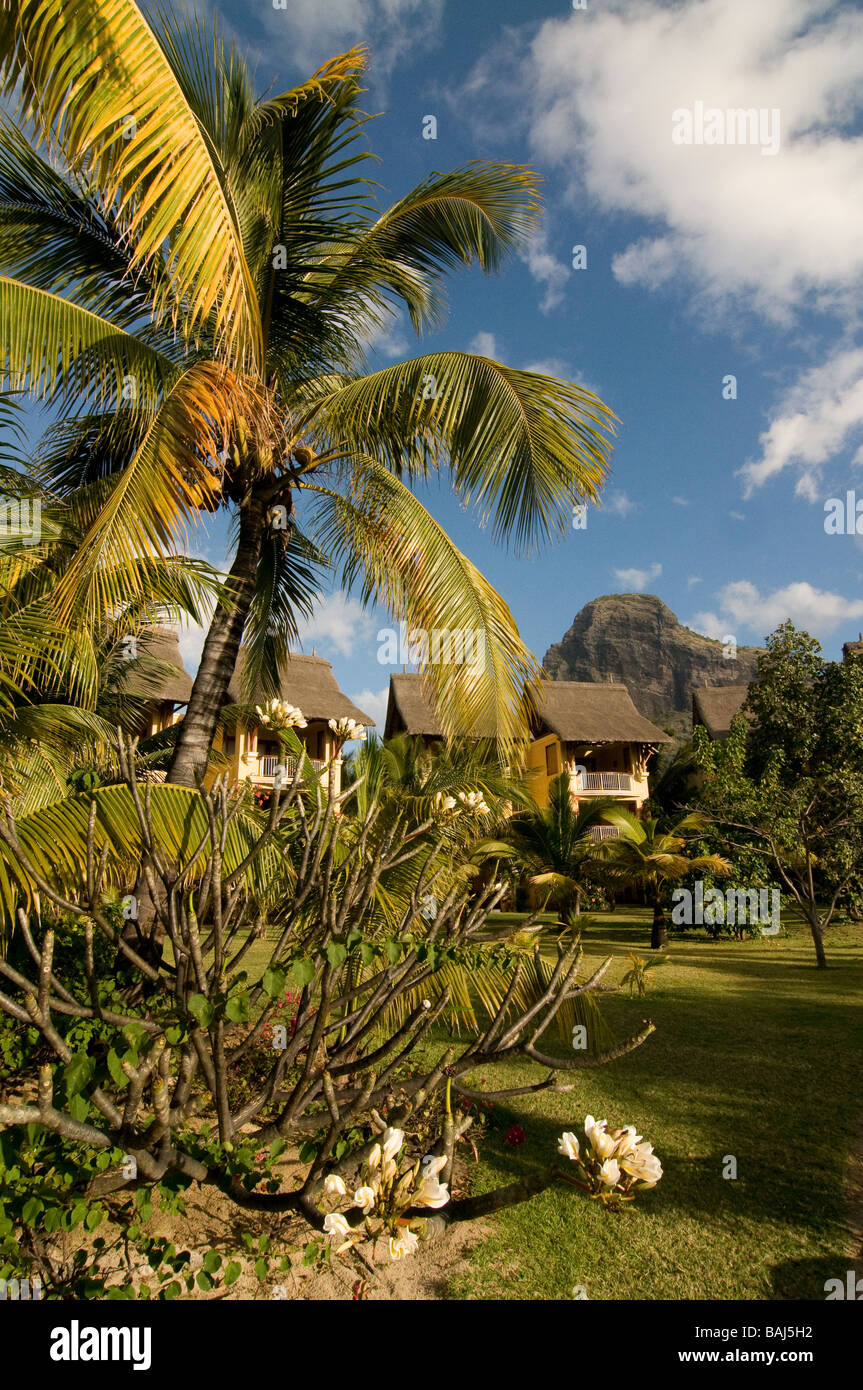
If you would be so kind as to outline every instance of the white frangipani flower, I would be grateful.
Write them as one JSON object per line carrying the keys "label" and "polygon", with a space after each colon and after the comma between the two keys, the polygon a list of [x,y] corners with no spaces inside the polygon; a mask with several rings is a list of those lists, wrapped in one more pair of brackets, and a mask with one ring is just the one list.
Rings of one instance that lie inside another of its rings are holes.
{"label": "white frangipani flower", "polygon": [[484,814],[489,812],[489,807],[485,801],[483,793],[479,791],[473,792],[462,792],[458,793],[458,798],[467,810],[476,814]]}
{"label": "white frangipani flower", "polygon": [[324,1217],[323,1229],[325,1233],[330,1235],[345,1236],[351,1234],[351,1227],[345,1216],[339,1213],[331,1213]]}
{"label": "white frangipani flower", "polygon": [[395,1237],[389,1237],[389,1252],[392,1259],[397,1260],[415,1253],[418,1245],[418,1237],[415,1232],[406,1227],[400,1229],[399,1234]]}
{"label": "white frangipani flower", "polygon": [[558,1145],[558,1152],[563,1155],[567,1156],[570,1160],[578,1160],[580,1155],[580,1147],[579,1142],[575,1134],[571,1132],[565,1132],[560,1138]]}
{"label": "white frangipani flower", "polygon": [[428,1176],[423,1179],[413,1195],[413,1201],[414,1205],[426,1206],[437,1209],[445,1205],[449,1200],[448,1185],[439,1183],[436,1176]]}
{"label": "white frangipani flower", "polygon": [[381,1148],[380,1144],[376,1143],[371,1150],[367,1160],[367,1164],[370,1169],[375,1169],[379,1168],[381,1161]]}
{"label": "white frangipani flower", "polygon": [[619,1166],[616,1159],[612,1158],[608,1158],[603,1162],[599,1172],[599,1176],[602,1183],[607,1186],[612,1187],[618,1183],[621,1175]]}
{"label": "white frangipani flower", "polygon": [[385,1158],[394,1159],[401,1149],[404,1142],[404,1131],[393,1128],[387,1128],[382,1137],[382,1151]]}
{"label": "white frangipani flower", "polygon": [[616,1142],[606,1132],[607,1120],[596,1121],[592,1115],[587,1115],[585,1122],[585,1134],[595,1154],[603,1161],[615,1152]]}
{"label": "white frangipani flower", "polygon": [[346,1195],[346,1186],[342,1178],[336,1174],[331,1174],[326,1177],[324,1184],[325,1192],[330,1195],[337,1195],[342,1196]]}
{"label": "white frangipani flower", "polygon": [[446,1167],[447,1160],[445,1155],[438,1156],[434,1155],[425,1155],[421,1162],[421,1174],[423,1179],[436,1178],[439,1173]]}
{"label": "white frangipani flower", "polygon": [[363,1185],[354,1192],[353,1205],[362,1209],[363,1213],[367,1215],[371,1212],[375,1204],[376,1195],[373,1187],[367,1185]]}
{"label": "white frangipani flower", "polygon": [[366,727],[350,718],[344,717],[338,720],[332,719],[328,720],[328,726],[341,741],[362,741],[366,739]]}

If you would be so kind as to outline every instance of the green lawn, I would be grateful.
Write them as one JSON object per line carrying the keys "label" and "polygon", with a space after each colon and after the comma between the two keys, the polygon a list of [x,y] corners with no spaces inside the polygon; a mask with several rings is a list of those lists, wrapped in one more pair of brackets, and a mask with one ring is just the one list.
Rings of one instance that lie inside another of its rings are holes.
{"label": "green lawn", "polygon": [[[449,1288],[450,1298],[570,1299],[575,1285],[584,1285],[589,1299],[824,1299],[823,1282],[849,1268],[843,1205],[844,1171],[862,1109],[860,1002],[863,995],[863,930],[858,926],[832,930],[826,943],[830,970],[816,972],[811,942],[801,926],[792,937],[742,943],[673,939],[665,966],[649,973],[647,999],[617,993],[604,999],[604,1011],[619,1037],[635,1031],[646,1016],[658,1029],[642,1048],[610,1066],[577,1073],[575,1092],[522,1098],[491,1110],[472,1189],[478,1193],[547,1164],[563,1129],[581,1130],[586,1111],[615,1124],[632,1123],[653,1143],[666,1171],[661,1183],[618,1214],[570,1189],[554,1189],[488,1220],[489,1237],[472,1253],[469,1270]],[[647,956],[649,929],[646,914],[630,910],[599,918],[585,936],[587,964],[614,953],[609,979],[620,980],[632,948]],[[521,1084],[542,1074],[524,1063],[486,1076],[487,1087]],[[526,1143],[514,1151],[503,1137],[516,1120],[525,1127]],[[725,1155],[737,1158],[737,1180],[722,1179]]]}

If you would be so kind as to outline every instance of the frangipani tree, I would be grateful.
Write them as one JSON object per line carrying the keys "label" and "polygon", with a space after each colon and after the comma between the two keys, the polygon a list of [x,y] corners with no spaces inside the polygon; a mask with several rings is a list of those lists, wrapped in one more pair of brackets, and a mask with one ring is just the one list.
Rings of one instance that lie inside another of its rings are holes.
{"label": "frangipani tree", "polygon": [[58,0],[11,0],[0,16],[0,54],[6,91],[19,100],[23,125],[0,128],[0,316],[9,382],[57,405],[66,423],[41,460],[52,487],[67,494],[101,479],[105,495],[58,590],[56,612],[61,621],[99,609],[142,583],[137,560],[182,550],[188,528],[204,513],[226,508],[233,517],[233,557],[225,590],[215,609],[168,780],[190,786],[202,771],[242,638],[250,652],[245,678],[275,696],[278,654],[295,633],[295,615],[313,591],[311,529],[327,557],[413,628],[445,627],[482,633],[488,658],[482,669],[430,666],[446,728],[488,726],[504,744],[524,728],[528,711],[525,680],[537,672],[505,604],[414,495],[411,484],[439,470],[495,534],[529,547],[568,527],[574,502],[595,497],[606,470],[612,415],[591,392],[465,352],[439,351],[369,372],[363,345],[400,305],[418,332],[441,322],[444,274],[472,263],[491,273],[531,236],[538,209],[535,177],[522,167],[481,163],[429,177],[383,212],[376,207],[359,140],[368,118],[357,108],[364,54],[356,49],[327,63],[310,81],[276,96],[257,98],[242,57],[201,24],[160,13],[147,19],[132,0],[83,0],[71,11]]}

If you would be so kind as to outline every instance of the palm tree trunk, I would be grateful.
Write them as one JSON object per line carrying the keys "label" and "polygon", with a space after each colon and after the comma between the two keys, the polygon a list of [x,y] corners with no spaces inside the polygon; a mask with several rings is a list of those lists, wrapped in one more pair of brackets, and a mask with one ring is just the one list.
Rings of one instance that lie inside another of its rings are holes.
{"label": "palm tree trunk", "polygon": [[652,890],[651,894],[653,910],[653,919],[651,939],[651,949],[656,950],[666,947],[668,943],[667,926],[666,918],[661,896],[661,888],[657,884]]}
{"label": "palm tree trunk", "polygon": [[[227,584],[234,601],[230,607],[219,601],[213,615],[185,717],[179,724],[176,748],[166,778],[167,783],[194,788],[205,771],[221,708],[224,704],[255,588],[257,566],[262,544],[266,514],[265,504],[250,495],[241,505],[238,547]],[[157,918],[159,903],[152,900],[144,863],[140,870],[134,890],[137,918],[127,924],[123,934],[139,952],[156,965],[162,956],[164,928]]]}
{"label": "palm tree trunk", "polygon": [[233,603],[230,607],[219,601],[213,615],[186,714],[178,727],[178,739],[166,780],[170,784],[194,787],[205,771],[220,712],[226,701],[228,686],[234,671],[244,628],[255,589],[257,567],[263,539],[266,512],[264,502],[251,496],[241,505],[239,543],[228,581]]}

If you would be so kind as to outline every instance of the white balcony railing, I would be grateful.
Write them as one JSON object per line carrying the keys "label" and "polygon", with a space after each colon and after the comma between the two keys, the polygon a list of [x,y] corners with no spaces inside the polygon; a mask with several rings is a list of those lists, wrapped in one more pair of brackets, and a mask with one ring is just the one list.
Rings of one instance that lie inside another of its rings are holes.
{"label": "white balcony railing", "polygon": [[[259,758],[258,771],[258,778],[271,780],[275,778],[276,770],[280,765],[284,770],[282,780],[291,780],[296,772],[297,760],[289,757],[280,759],[277,755],[266,755]],[[315,772],[320,773],[326,765],[323,761],[315,759],[309,759]]]}
{"label": "white balcony railing", "polygon": [[593,839],[599,841],[610,838],[616,838],[620,836],[620,828],[612,826],[596,826],[591,829],[590,835]]}
{"label": "white balcony railing", "polygon": [[631,793],[636,790],[636,779],[629,774],[616,772],[579,772],[571,775],[572,788],[574,792],[598,792],[605,793],[614,792]]}

